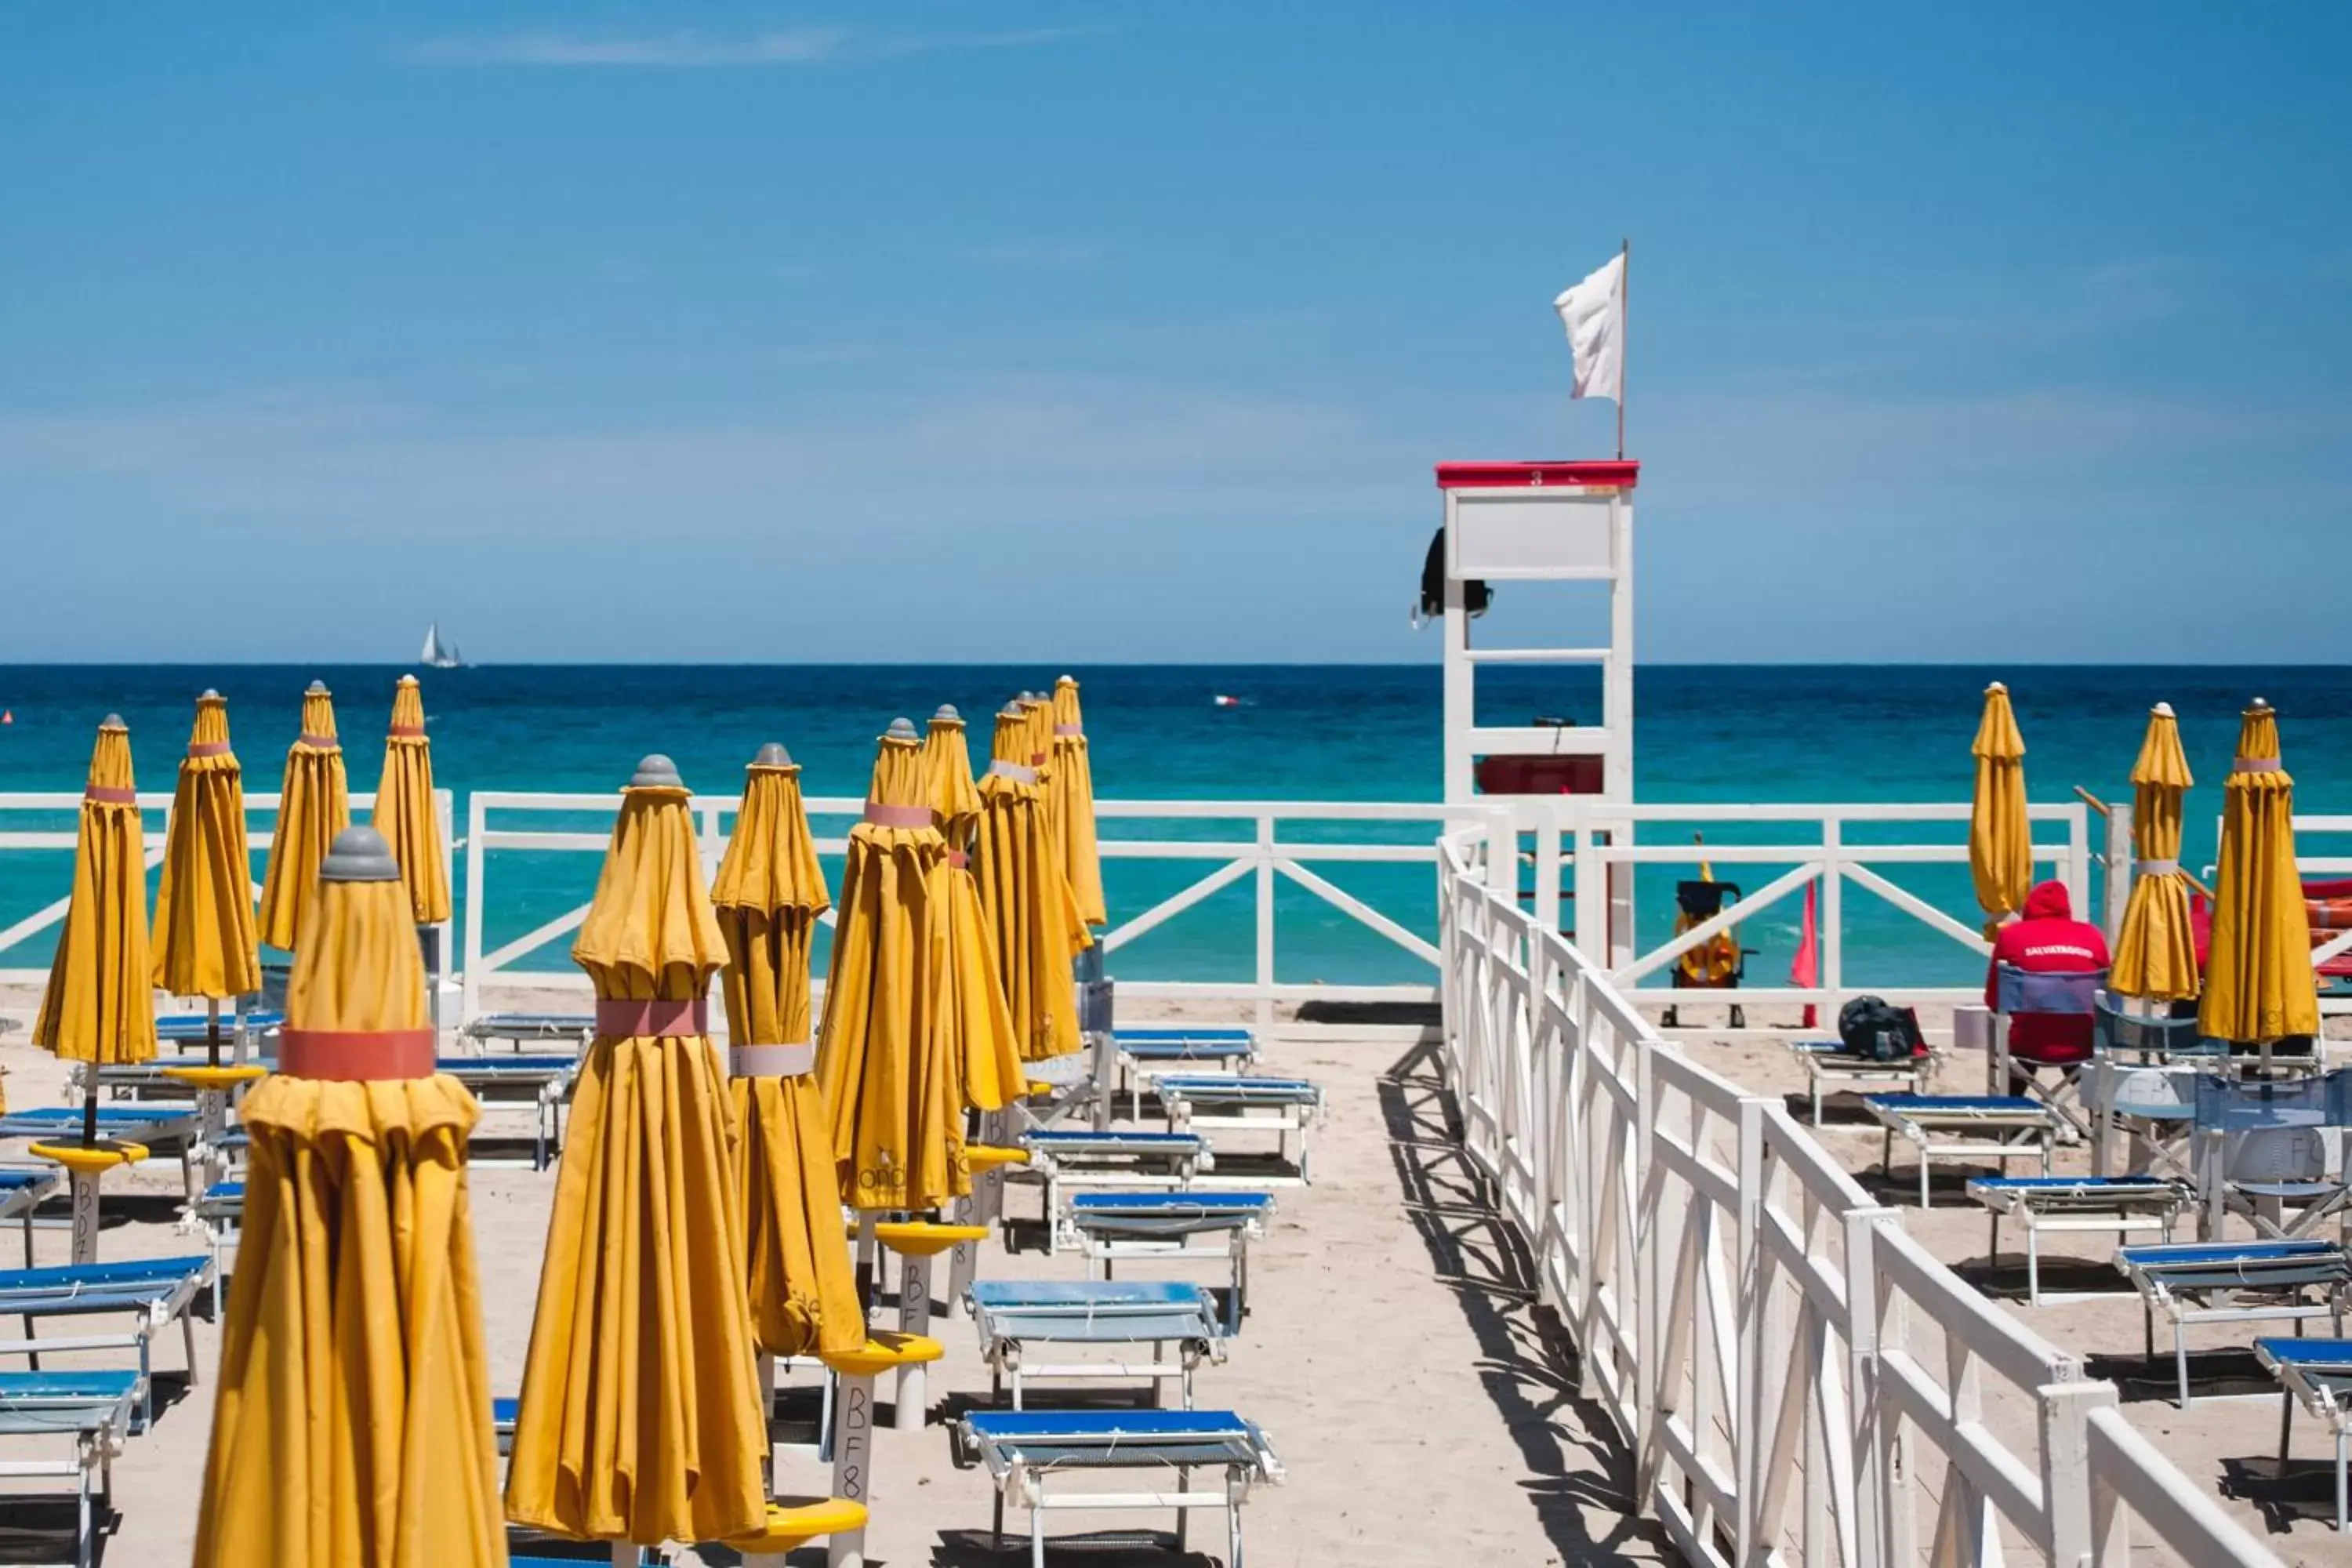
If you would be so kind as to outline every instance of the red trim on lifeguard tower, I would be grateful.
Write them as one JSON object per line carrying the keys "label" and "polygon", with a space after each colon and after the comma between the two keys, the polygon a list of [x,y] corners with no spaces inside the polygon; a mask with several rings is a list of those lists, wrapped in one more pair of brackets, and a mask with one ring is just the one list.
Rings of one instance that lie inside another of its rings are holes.
{"label": "red trim on lifeguard tower", "polygon": [[1633,489],[1638,481],[1639,460],[1605,459],[1544,462],[1441,462],[1435,466],[1436,484],[1442,490],[1461,488],[1537,488],[1555,486]]}

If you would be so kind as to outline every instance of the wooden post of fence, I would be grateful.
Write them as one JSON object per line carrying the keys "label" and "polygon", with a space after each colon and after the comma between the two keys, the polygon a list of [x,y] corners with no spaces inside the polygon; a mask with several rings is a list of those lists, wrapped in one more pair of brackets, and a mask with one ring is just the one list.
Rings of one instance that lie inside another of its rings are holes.
{"label": "wooden post of fence", "polygon": [[1846,1333],[1855,1490],[1854,1530],[1859,1563],[1868,1568],[1890,1568],[1895,1562],[1887,1525],[1895,1501],[1887,1463],[1894,1415],[1882,1407],[1879,1387],[1879,1334],[1875,1240],[1881,1224],[1900,1227],[1900,1213],[1889,1207],[1848,1210],[1843,1216]]}
{"label": "wooden post of fence", "polygon": [[480,979],[484,951],[484,923],[486,911],[485,863],[486,805],[479,792],[469,795],[466,865],[465,965],[462,979],[461,1026],[481,1015]]}
{"label": "wooden post of fence", "polygon": [[1738,1407],[1732,1420],[1732,1472],[1737,1489],[1736,1562],[1744,1568],[1765,1560],[1769,1545],[1761,1540],[1760,1501],[1768,1460],[1762,1437],[1766,1426],[1762,1369],[1768,1304],[1764,1298],[1760,1212],[1765,1195],[1765,1100],[1744,1098],[1739,1104],[1738,1148],[1738,1207],[1735,1265],[1737,1285],[1736,1388]]}
{"label": "wooden post of fence", "polygon": [[2112,1384],[2074,1380],[2036,1389],[2040,1430],[2042,1486],[2050,1534],[2047,1548],[2051,1563],[2071,1566],[2086,1563],[2092,1559],[2095,1534],[2088,1444],[2088,1416],[2091,1410],[2117,1403],[2117,1392]]}
{"label": "wooden post of fence", "polygon": [[1275,938],[1275,820],[1270,815],[1260,815],[1256,826],[1256,996],[1255,1015],[1257,1028],[1262,1032],[1270,1029],[1275,1020],[1273,990],[1276,981]]}
{"label": "wooden post of fence", "polygon": [[2105,819],[2105,855],[2103,884],[2104,926],[2111,944],[2119,940],[2136,865],[2133,839],[2134,822],[2132,807],[2126,804],[2112,806]]}
{"label": "wooden post of fence", "polygon": [[[1654,1453],[1658,1400],[1656,1388],[1663,1336],[1659,1274],[1658,1196],[1650,1184],[1654,1164],[1654,1126],[1657,1110],[1653,1057],[1660,1043],[1645,1034],[1635,1040],[1635,1121],[1633,1191],[1631,1194],[1634,1223],[1633,1287],[1641,1298],[1638,1310],[1626,1315],[1635,1335],[1633,1419],[1633,1444],[1638,1477]],[[1648,1489],[1637,1481],[1635,1507],[1648,1510]]]}

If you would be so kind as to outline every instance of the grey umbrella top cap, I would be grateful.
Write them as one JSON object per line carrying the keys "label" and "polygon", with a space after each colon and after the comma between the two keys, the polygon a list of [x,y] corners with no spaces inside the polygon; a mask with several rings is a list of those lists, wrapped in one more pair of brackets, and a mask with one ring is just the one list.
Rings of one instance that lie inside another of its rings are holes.
{"label": "grey umbrella top cap", "polygon": [[208,688],[199,694],[198,701],[209,702],[225,700],[216,689]]}
{"label": "grey umbrella top cap", "polygon": [[109,712],[102,720],[100,728],[107,730],[119,730],[127,731],[127,725],[119,713]]}
{"label": "grey umbrella top cap", "polygon": [[336,836],[320,868],[320,880],[330,882],[398,881],[400,873],[386,839],[372,826],[362,825],[347,827]]}
{"label": "grey umbrella top cap", "polygon": [[1019,720],[1025,717],[1021,706],[1020,700],[1016,699],[1006,705],[999,713],[1000,718]]}
{"label": "grey umbrella top cap", "polygon": [[1075,677],[1066,673],[1059,677],[1056,685],[1066,684],[1074,686],[1078,684]]}
{"label": "grey umbrella top cap", "polygon": [[904,717],[893,719],[886,732],[887,739],[912,742],[921,739],[910,720]]}
{"label": "grey umbrella top cap", "polygon": [[327,695],[329,689],[321,679],[313,679],[306,689],[306,695]]}
{"label": "grey umbrella top cap", "polygon": [[932,717],[931,723],[959,723],[963,722],[959,710],[953,704],[942,704],[937,710]]}
{"label": "grey umbrella top cap", "polygon": [[751,765],[758,767],[785,767],[793,765],[790,754],[786,748],[780,742],[770,742],[762,745],[755,754]]}
{"label": "grey umbrella top cap", "polygon": [[2252,709],[2258,711],[2271,710],[2273,706],[2267,699],[2260,696],[2252,699],[2251,705]]}
{"label": "grey umbrella top cap", "polygon": [[662,753],[652,753],[642,758],[626,787],[633,788],[651,788],[685,789],[683,780],[672,759]]}

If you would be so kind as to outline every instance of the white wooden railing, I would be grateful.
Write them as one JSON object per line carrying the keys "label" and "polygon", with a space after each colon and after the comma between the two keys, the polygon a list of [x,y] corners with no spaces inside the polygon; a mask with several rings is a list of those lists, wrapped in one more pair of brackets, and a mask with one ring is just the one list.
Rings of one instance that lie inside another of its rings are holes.
{"label": "white wooden railing", "polygon": [[[1115,883],[1121,862],[1199,862],[1205,869],[1195,881],[1108,930],[1101,943],[1108,955],[1235,883],[1249,879],[1255,895],[1253,972],[1248,981],[1185,981],[1120,972],[1121,994],[1248,1005],[1260,1024],[1272,1024],[1277,1005],[1312,1000],[1426,1003],[1436,996],[1438,950],[1424,938],[1317,871],[1316,866],[1375,864],[1433,867],[1433,834],[1452,814],[1442,805],[1244,801],[1103,801],[1097,803],[1107,881]],[[577,929],[587,910],[583,902],[492,948],[487,938],[502,894],[489,858],[498,851],[603,855],[617,795],[474,791],[468,798],[463,946],[465,1010],[468,1018],[481,1012],[484,987],[518,971],[526,956]],[[1276,979],[1276,891],[1286,879],[1427,967],[1430,979],[1421,984],[1349,984],[1282,982]],[[864,802],[852,797],[811,797],[805,802],[822,854],[839,855]],[[715,870],[740,797],[699,795],[695,801],[705,860]],[[1180,822],[1229,830],[1202,839],[1121,837],[1117,824]],[[1413,842],[1363,842],[1361,830],[1380,825],[1413,826],[1420,835]],[[1307,826],[1325,833],[1358,830],[1359,841],[1321,841],[1294,836]],[[571,817],[570,826],[548,826],[555,817]]]}
{"label": "white wooden railing", "polygon": [[1921,1247],[1772,1097],[1754,1094],[1695,1063],[1654,1029],[1601,966],[1519,906],[1517,833],[1507,811],[1450,834],[1439,844],[1445,1074],[1466,1152],[1531,1255],[1541,1293],[1574,1342],[1580,1382],[1633,1452],[1640,1502],[1695,1565],[1992,1563],[2021,1550],[2053,1564],[2126,1563],[2134,1533],[2198,1564],[2273,1564],[2276,1560],[2123,1422],[2113,1385],[2084,1377],[2080,1363],[1991,1305]]}
{"label": "white wooden railing", "polygon": [[[0,792],[0,886],[15,890],[29,874],[23,857],[28,853],[71,854],[76,847],[81,792]],[[53,874],[56,898],[0,929],[0,984],[41,986],[47,979],[54,934],[69,907],[70,869]],[[164,857],[173,793],[141,791],[136,799],[142,811],[144,864],[151,871]],[[279,792],[248,792],[245,797],[250,847],[257,862],[268,847],[280,801]],[[454,891],[453,795],[448,789],[436,789],[435,801],[444,847],[444,873]],[[373,809],[374,792],[353,792],[348,796],[354,821],[365,821]],[[262,886],[252,880],[252,895],[258,900]]]}

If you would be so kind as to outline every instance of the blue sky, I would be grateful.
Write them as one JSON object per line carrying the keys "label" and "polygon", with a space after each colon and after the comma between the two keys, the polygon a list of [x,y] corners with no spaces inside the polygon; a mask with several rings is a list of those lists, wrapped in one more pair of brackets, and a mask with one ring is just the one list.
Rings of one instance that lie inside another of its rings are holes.
{"label": "blue sky", "polygon": [[480,658],[1415,659],[1436,649],[1404,626],[1443,458],[1605,455],[1609,405],[1574,403],[1551,296],[1633,237],[1630,445],[1641,459],[1641,651],[1669,659],[2352,659],[2342,601],[2352,407],[2352,7],[1790,7],[1010,3],[821,8],[645,5],[0,8],[0,658],[399,658],[435,615]]}

